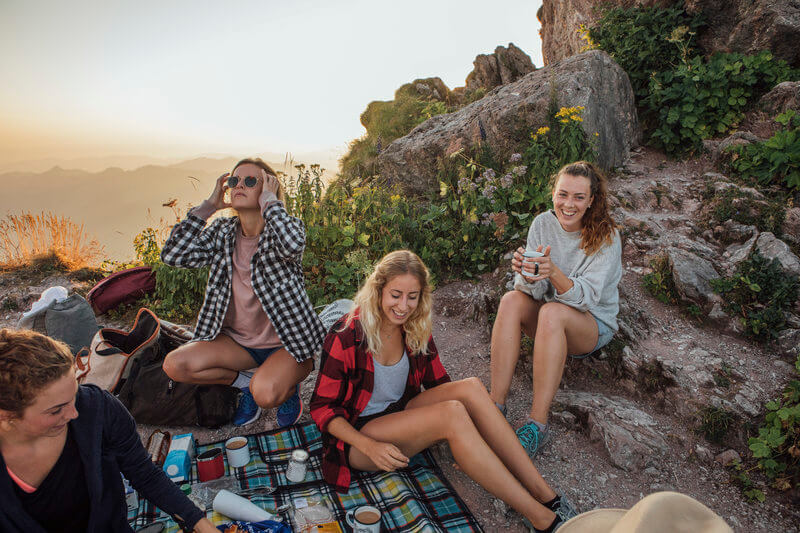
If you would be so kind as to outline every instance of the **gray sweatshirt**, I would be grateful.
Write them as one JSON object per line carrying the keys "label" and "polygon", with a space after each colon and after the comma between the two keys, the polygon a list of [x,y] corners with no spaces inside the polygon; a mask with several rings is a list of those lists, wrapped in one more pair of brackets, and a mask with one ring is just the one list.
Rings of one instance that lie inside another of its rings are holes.
{"label": "gray sweatshirt", "polygon": [[549,209],[535,218],[529,230],[526,250],[536,250],[539,245],[551,247],[550,260],[575,283],[572,288],[562,294],[558,295],[548,279],[527,283],[520,274],[516,274],[514,288],[528,294],[537,300],[548,302],[555,301],[568,305],[580,311],[589,311],[597,320],[601,321],[614,331],[618,330],[617,317],[619,307],[618,284],[622,275],[621,258],[621,242],[619,234],[616,230],[612,242],[588,257],[580,247],[581,239],[580,231],[568,232],[562,228],[554,212]]}

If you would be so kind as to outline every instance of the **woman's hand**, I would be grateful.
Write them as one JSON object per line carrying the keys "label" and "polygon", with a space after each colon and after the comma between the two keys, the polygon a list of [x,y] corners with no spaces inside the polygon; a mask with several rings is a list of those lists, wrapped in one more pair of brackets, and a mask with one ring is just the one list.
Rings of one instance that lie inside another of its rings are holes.
{"label": "woman's hand", "polygon": [[216,182],[215,187],[211,195],[207,201],[217,210],[231,207],[230,203],[225,202],[224,198],[225,194],[229,188],[227,185],[227,179],[230,173],[226,172],[217,179]]}
{"label": "woman's hand", "polygon": [[279,182],[276,176],[265,172],[262,169],[263,181],[263,187],[262,192],[270,192],[277,196],[278,191],[279,187]]}
{"label": "woman's hand", "polygon": [[[543,251],[543,245],[539,245],[536,251],[543,253],[544,255],[540,257],[527,258],[523,257],[519,251],[515,253],[515,259],[519,254],[519,270],[514,270],[520,273],[527,282],[530,283],[549,278],[553,271],[553,265],[550,256],[551,247],[547,246]],[[514,262],[512,259],[512,269]]]}
{"label": "woman's hand", "polygon": [[219,533],[219,530],[215,527],[211,521],[206,518],[203,518],[195,524],[193,532],[198,533]]}
{"label": "woman's hand", "polygon": [[377,441],[370,438],[370,442],[360,451],[366,455],[376,466],[385,471],[391,471],[408,466],[409,460],[396,446],[390,443]]}

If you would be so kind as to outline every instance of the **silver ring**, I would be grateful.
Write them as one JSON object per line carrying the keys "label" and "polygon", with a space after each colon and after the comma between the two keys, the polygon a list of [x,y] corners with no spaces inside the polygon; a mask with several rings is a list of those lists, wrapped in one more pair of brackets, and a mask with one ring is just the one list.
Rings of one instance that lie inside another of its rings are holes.
{"label": "silver ring", "polygon": [[534,271],[534,275],[538,275],[539,273],[539,263],[535,263]]}

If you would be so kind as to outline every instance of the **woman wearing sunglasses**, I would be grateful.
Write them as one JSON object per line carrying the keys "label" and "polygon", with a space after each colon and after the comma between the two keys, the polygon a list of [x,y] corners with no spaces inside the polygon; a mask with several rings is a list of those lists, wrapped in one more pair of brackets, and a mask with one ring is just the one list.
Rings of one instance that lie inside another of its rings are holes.
{"label": "woman wearing sunglasses", "polygon": [[[321,345],[325,332],[307,297],[301,263],[305,240],[303,221],[287,214],[283,204],[283,189],[273,170],[262,159],[244,159],[236,164],[232,172],[218,177],[212,195],[174,227],[161,252],[163,262],[173,266],[195,268],[208,265],[210,269],[204,302],[199,314],[193,341],[182,346],[167,355],[162,368],[175,381],[202,384],[229,384],[242,390],[233,424],[245,425],[258,419],[262,408],[278,407],[277,421],[280,428],[293,424],[302,416],[303,407],[299,394],[299,383],[314,369],[313,356]],[[206,226],[207,219],[217,211],[233,207],[237,216],[217,218]],[[224,199],[230,190],[230,202]]]}

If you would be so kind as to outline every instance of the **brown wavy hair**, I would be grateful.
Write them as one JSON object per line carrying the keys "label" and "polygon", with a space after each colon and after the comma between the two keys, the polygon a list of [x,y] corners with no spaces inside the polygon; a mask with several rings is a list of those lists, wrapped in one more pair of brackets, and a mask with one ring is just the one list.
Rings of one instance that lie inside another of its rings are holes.
{"label": "brown wavy hair", "polygon": [[[231,176],[238,167],[247,164],[252,164],[264,170],[268,174],[277,178],[277,173],[271,168],[272,167],[260,158],[245,158],[236,163],[231,171]],[[278,200],[285,203],[285,194],[283,185],[278,178],[278,190],[276,194]]]}
{"label": "brown wavy hair", "polygon": [[73,367],[74,358],[68,346],[64,343],[33,331],[5,329],[0,329],[0,410],[7,411],[17,417],[21,417],[25,409],[34,403],[37,394],[46,387],[64,376]]}
{"label": "brown wavy hair", "polygon": [[432,331],[432,301],[429,271],[420,258],[414,253],[408,250],[397,250],[388,254],[381,259],[354,298],[354,308],[348,315],[345,327],[351,325],[357,311],[365,335],[369,351],[378,355],[382,348],[380,330],[384,317],[381,307],[382,292],[387,283],[398,275],[411,274],[417,279],[421,287],[418,305],[403,325],[406,336],[406,343],[413,355],[418,355],[427,351],[429,341]]}
{"label": "brown wavy hair", "polygon": [[590,193],[592,197],[591,204],[582,217],[581,248],[587,255],[592,255],[605,245],[610,244],[613,240],[617,226],[610,215],[608,205],[607,179],[600,169],[595,165],[586,161],[577,161],[564,166],[553,176],[551,184],[551,193],[554,191],[559,179],[563,175],[586,177],[590,182]]}

